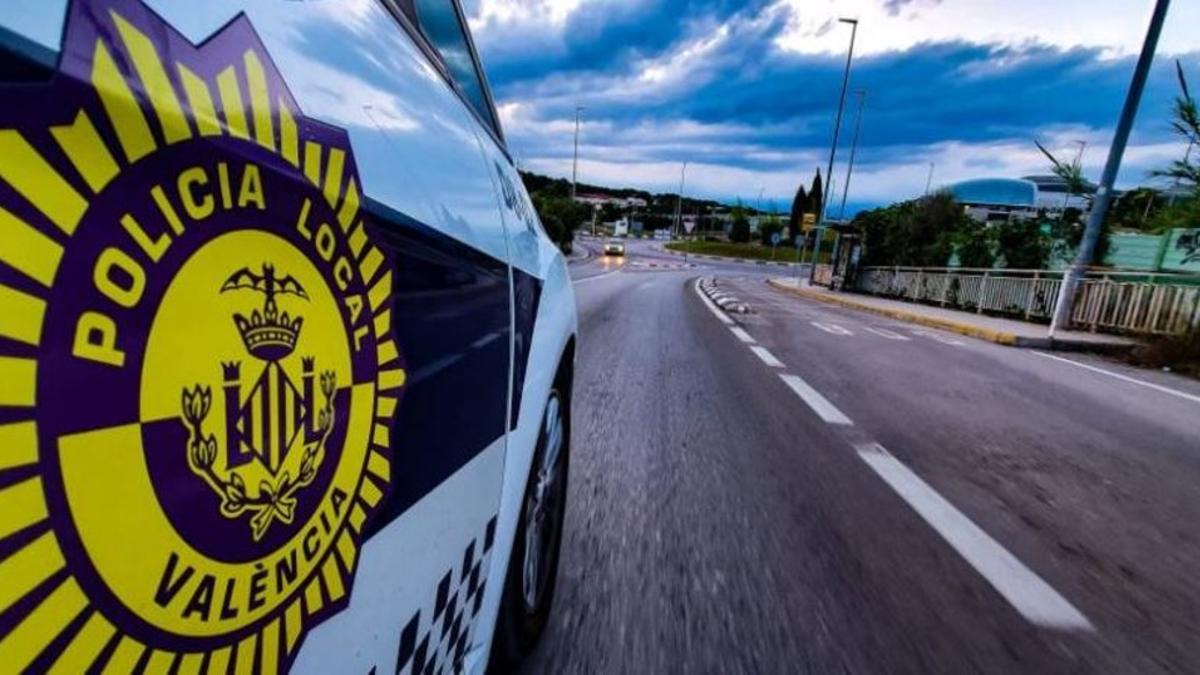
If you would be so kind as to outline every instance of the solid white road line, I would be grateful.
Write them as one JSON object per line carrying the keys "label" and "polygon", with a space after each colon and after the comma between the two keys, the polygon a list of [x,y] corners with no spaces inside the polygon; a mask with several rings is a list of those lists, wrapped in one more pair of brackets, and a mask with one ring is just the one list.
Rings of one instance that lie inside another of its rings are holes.
{"label": "solid white road line", "polygon": [[851,331],[839,325],[814,321],[810,321],[811,325],[825,332],[836,335],[849,336],[854,335]]}
{"label": "solid white road line", "polygon": [[780,374],[781,379],[826,423],[841,425],[852,425],[852,421],[818,392],[810,386],[800,377],[792,374]]}
{"label": "solid white road line", "polygon": [[1025,618],[1035,624],[1055,629],[1092,631],[1093,627],[1083,614],[1039,577],[880,445],[874,443],[856,446],[859,456]]}
{"label": "solid white road line", "polygon": [[774,368],[784,368],[785,364],[780,361],[770,352],[764,347],[757,345],[750,345],[749,348],[767,365]]}
{"label": "solid white road line", "polygon": [[869,332],[888,339],[899,341],[909,341],[912,339],[903,335],[884,328],[866,326],[862,327]]}
{"label": "solid white road line", "polygon": [[727,325],[733,325],[734,321],[716,307],[700,289],[698,281],[694,288],[697,295],[708,309],[720,320]]}
{"label": "solid white road line", "polygon": [[608,272],[571,281],[576,285],[608,277],[621,271],[619,268]]}
{"label": "solid white road line", "polygon": [[752,344],[755,343],[755,339],[751,336],[743,329],[734,325],[733,327],[730,327],[730,331],[741,341],[748,344]]}
{"label": "solid white road line", "polygon": [[1148,382],[1069,359],[1038,351],[1033,351],[1036,355],[1062,362],[1124,381],[1135,384],[1200,404],[1200,396],[1184,392],[1160,385]]}

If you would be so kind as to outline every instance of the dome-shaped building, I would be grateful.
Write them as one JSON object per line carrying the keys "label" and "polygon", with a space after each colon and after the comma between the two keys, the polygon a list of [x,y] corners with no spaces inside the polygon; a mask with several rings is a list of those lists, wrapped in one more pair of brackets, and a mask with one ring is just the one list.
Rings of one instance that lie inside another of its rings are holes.
{"label": "dome-shaped building", "polygon": [[942,189],[949,193],[966,208],[969,215],[981,221],[1002,221],[1014,217],[1031,217],[1037,215],[1038,201],[1038,185],[1032,181],[1024,179],[998,178],[982,178],[966,180],[946,186]]}

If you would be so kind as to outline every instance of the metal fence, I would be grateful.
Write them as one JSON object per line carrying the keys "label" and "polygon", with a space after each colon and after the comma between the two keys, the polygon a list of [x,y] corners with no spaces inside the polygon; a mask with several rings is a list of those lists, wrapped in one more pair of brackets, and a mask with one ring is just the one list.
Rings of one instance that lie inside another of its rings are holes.
{"label": "metal fence", "polygon": [[[876,267],[860,270],[855,287],[862,292],[969,311],[1014,317],[1030,321],[1048,322],[1053,313],[1062,280],[1062,271],[1032,270],[999,270],[956,268]],[[1185,275],[1094,271],[1089,273],[1077,288],[1070,329],[1135,334],[1180,334],[1200,328],[1200,277]]]}

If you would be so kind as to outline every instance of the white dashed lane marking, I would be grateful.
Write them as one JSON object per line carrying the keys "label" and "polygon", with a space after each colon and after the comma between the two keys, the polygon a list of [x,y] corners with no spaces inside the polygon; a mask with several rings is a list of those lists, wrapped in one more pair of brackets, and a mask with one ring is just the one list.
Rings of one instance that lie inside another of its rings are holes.
{"label": "white dashed lane marking", "polygon": [[909,341],[911,338],[887,329],[879,327],[863,326],[864,330],[884,338],[897,341]]}
{"label": "white dashed lane marking", "polygon": [[811,325],[823,331],[834,335],[847,336],[852,336],[853,332],[839,325],[815,321],[811,321]]}
{"label": "white dashed lane marking", "polygon": [[798,376],[792,374],[784,373],[779,376],[791,390],[825,422],[830,424],[850,426],[853,422],[835,406]]}
{"label": "white dashed lane marking", "polygon": [[1023,616],[1032,623],[1050,628],[1066,630],[1094,630],[1086,617],[1049,585],[880,445],[871,443],[855,446],[859,456],[1004,598]]}
{"label": "white dashed lane marking", "polygon": [[735,326],[730,328],[731,332],[741,341],[744,343],[751,344],[755,343],[755,339],[748,334],[743,328]]}
{"label": "white dashed lane marking", "polygon": [[757,345],[751,345],[750,348],[756,355],[761,360],[767,365],[774,368],[784,368],[785,364],[780,361],[768,350],[764,347]]}

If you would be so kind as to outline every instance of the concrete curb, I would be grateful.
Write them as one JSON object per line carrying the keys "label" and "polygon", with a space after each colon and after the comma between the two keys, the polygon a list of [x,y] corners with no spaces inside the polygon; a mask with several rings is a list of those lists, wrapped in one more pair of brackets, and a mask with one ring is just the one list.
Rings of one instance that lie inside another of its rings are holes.
{"label": "concrete curb", "polygon": [[[761,265],[765,266],[770,265],[784,267],[795,267],[797,263],[782,261],[773,261],[748,258],[740,258],[691,253],[687,256],[692,258],[748,264]],[[670,255],[683,256],[683,252],[667,248],[663,245],[662,250]]]}
{"label": "concrete curb", "polygon": [[851,297],[842,297],[795,287],[771,278],[767,283],[778,290],[800,297],[876,314],[914,324],[940,329],[1013,347],[1063,351],[1122,352],[1134,347],[1134,343],[1100,343],[1037,337],[1020,336],[1010,332],[991,329],[968,323],[932,317],[916,312],[881,307],[858,301]]}
{"label": "concrete curb", "polygon": [[718,287],[715,278],[709,277],[705,277],[700,279],[699,286],[701,291],[718,307],[727,314],[737,313],[742,314],[750,313],[750,307],[745,303],[740,301],[736,297],[722,291]]}

